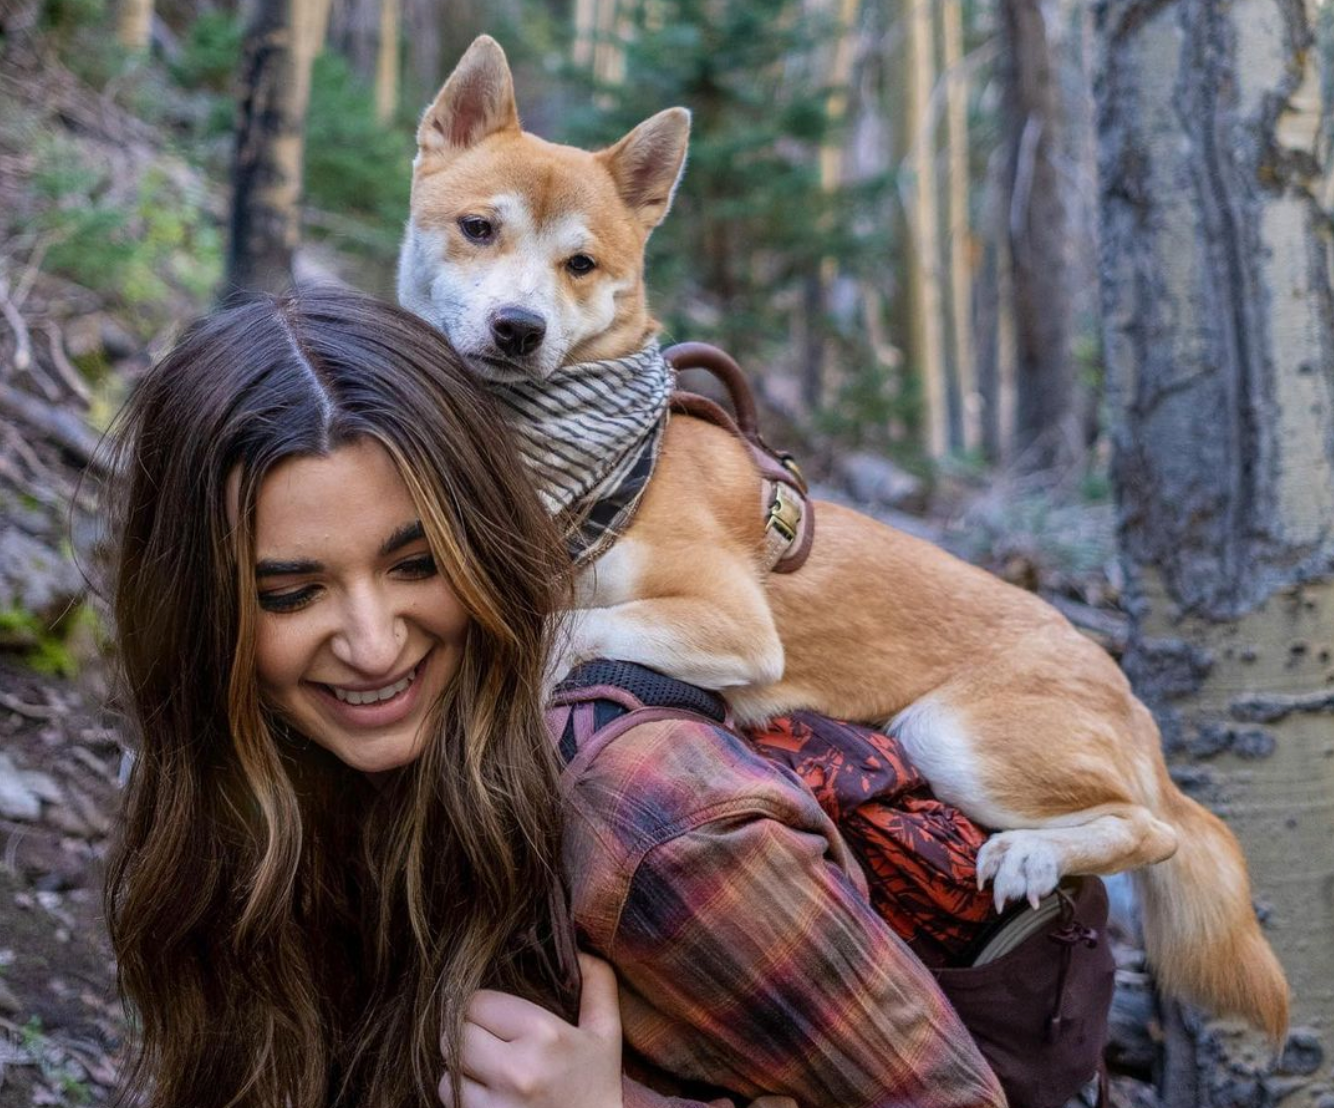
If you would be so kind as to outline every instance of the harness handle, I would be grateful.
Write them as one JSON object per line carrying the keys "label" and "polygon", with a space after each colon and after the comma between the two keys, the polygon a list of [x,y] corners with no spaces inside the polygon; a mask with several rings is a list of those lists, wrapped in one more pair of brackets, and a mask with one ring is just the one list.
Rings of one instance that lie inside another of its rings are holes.
{"label": "harness handle", "polygon": [[815,523],[813,506],[807,498],[808,489],[804,476],[792,455],[770,447],[759,434],[757,408],[749,386],[737,362],[719,348],[700,342],[686,342],[669,347],[662,355],[676,370],[705,369],[725,385],[735,411],[735,418],[705,396],[678,391],[672,394],[670,409],[710,422],[739,437],[747,447],[763,482],[767,569],[779,573],[793,573],[805,563],[813,540]]}
{"label": "harness handle", "polygon": [[709,344],[691,341],[674,345],[663,352],[663,356],[676,370],[703,369],[709,371],[723,383],[727,390],[735,413],[736,424],[746,438],[756,442],[759,438],[757,408],[748,383],[737,362],[723,350]]}

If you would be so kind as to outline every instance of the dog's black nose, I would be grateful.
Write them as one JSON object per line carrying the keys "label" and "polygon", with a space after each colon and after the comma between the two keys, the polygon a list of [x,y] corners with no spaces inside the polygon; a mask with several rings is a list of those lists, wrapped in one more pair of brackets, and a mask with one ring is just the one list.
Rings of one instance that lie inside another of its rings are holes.
{"label": "dog's black nose", "polygon": [[545,319],[533,312],[519,307],[503,307],[496,312],[491,323],[492,334],[497,345],[503,353],[513,356],[525,356],[533,352],[542,343],[546,329]]}

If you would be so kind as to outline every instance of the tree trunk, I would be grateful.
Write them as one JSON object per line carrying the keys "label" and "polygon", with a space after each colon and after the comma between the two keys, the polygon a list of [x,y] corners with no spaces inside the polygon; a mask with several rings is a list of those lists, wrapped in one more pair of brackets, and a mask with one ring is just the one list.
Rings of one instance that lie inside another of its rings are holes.
{"label": "tree trunk", "polygon": [[949,450],[948,386],[944,356],[943,298],[941,289],[938,190],[931,95],[936,76],[935,49],[932,16],[933,0],[906,0],[908,29],[909,108],[908,114],[915,182],[910,217],[912,244],[909,273],[914,336],[913,355],[923,386],[926,454],[933,459],[943,458]]}
{"label": "tree trunk", "polygon": [[398,107],[400,31],[400,0],[380,0],[378,47],[375,87],[375,102],[376,118],[381,123],[386,124],[391,121]]}
{"label": "tree trunk", "polygon": [[573,10],[574,30],[571,54],[573,64],[578,67],[592,69],[597,28],[598,0],[574,0]]}
{"label": "tree trunk", "polygon": [[1194,1077],[1200,1106],[1329,1106],[1334,1066],[1334,526],[1334,292],[1331,288],[1329,217],[1319,194],[1331,166],[1322,134],[1313,0],[1099,0],[1095,5],[1104,328],[1111,399],[1117,420],[1114,473],[1134,632],[1125,663],[1139,693],[1157,713],[1173,770],[1192,793],[1226,817],[1247,852],[1261,915],[1293,987],[1294,1030],[1279,1061],[1233,1025],[1187,1019],[1189,1059],[1169,1058],[1168,1068]]}
{"label": "tree trunk", "polygon": [[[846,126],[854,69],[860,8],[860,0],[821,0],[814,4],[808,1],[802,8],[806,16],[834,16],[836,28],[819,84],[828,90],[824,105],[827,129],[819,150],[820,189],[829,199],[844,186]],[[809,412],[819,411],[837,388],[838,371],[826,336],[826,321],[830,313],[830,293],[839,276],[838,258],[826,254],[807,278],[804,287],[805,341],[802,362],[802,396]],[[827,228],[833,215],[831,202],[822,215]]]}
{"label": "tree trunk", "polygon": [[953,358],[959,398],[960,444],[965,452],[975,452],[981,445],[981,397],[978,386],[973,337],[973,309],[969,206],[970,165],[967,120],[968,88],[967,73],[963,65],[963,19],[962,0],[943,0],[941,4],[943,51],[947,95],[946,114],[949,158],[948,223],[949,263]]}
{"label": "tree trunk", "polygon": [[1042,0],[1002,0],[1000,13],[1004,128],[1010,157],[1010,197],[1009,228],[1018,362],[1017,435],[1013,456],[1024,469],[1041,469],[1069,459],[1069,450],[1079,442],[1077,429],[1072,426],[1074,373],[1070,357],[1070,297],[1066,262],[1067,220],[1057,159],[1061,149],[1062,117],[1058,75],[1049,40]]}
{"label": "tree trunk", "polygon": [[325,36],[329,0],[259,0],[243,46],[226,294],[282,291],[292,284],[292,258],[298,242],[305,119],[309,100],[311,67]]}
{"label": "tree trunk", "polygon": [[117,37],[121,46],[130,52],[141,53],[146,52],[150,48],[153,13],[153,0],[120,0],[117,16]]}

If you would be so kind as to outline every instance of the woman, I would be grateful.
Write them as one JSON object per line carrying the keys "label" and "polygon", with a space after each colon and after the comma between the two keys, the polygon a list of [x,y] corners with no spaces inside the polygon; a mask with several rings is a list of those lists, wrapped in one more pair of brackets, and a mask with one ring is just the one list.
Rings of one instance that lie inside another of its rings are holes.
{"label": "woman", "polygon": [[[124,991],[142,1025],[133,1076],[151,1105],[420,1105],[436,1098],[468,1108],[510,1104],[608,1105],[669,1103],[620,1076],[614,988],[603,966],[587,961],[581,1012],[560,874],[565,863],[578,932],[620,972],[628,1043],[660,1089],[673,1079],[821,1104],[1000,1104],[994,1081],[927,975],[871,912],[829,821],[788,779],[714,729],[682,723],[638,727],[561,786],[540,700],[551,618],[565,603],[562,551],[496,416],[441,337],[411,315],[343,292],[235,307],[195,326],[139,387],[122,423],[114,604],[126,713],[140,749],[126,800],[123,838],[108,875],[109,919]],[[719,916],[720,888],[745,895]]]}

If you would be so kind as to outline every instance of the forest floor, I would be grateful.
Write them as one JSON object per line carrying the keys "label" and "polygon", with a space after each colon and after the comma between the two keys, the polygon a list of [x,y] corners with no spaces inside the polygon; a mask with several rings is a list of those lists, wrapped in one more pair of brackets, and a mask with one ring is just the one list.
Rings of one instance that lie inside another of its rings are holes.
{"label": "forest floor", "polygon": [[[126,1035],[101,901],[104,866],[118,804],[120,749],[101,674],[96,613],[80,568],[95,564],[99,436],[131,384],[184,320],[204,309],[217,264],[222,197],[151,128],[105,93],[94,92],[70,71],[10,48],[0,79],[0,310],[0,1108],[107,1103]],[[1084,471],[1005,479],[962,470],[926,487],[884,459],[859,455],[813,468],[821,494],[861,506],[1049,598],[1115,654],[1124,643],[1111,504],[1088,495]],[[1136,952],[1123,950],[1124,1022],[1117,1051],[1121,1070],[1146,1080],[1152,1063],[1151,993]],[[322,245],[304,253],[305,273],[358,275],[366,263]],[[1120,1104],[1154,1105],[1149,1085],[1126,1076],[1116,1084]]]}

